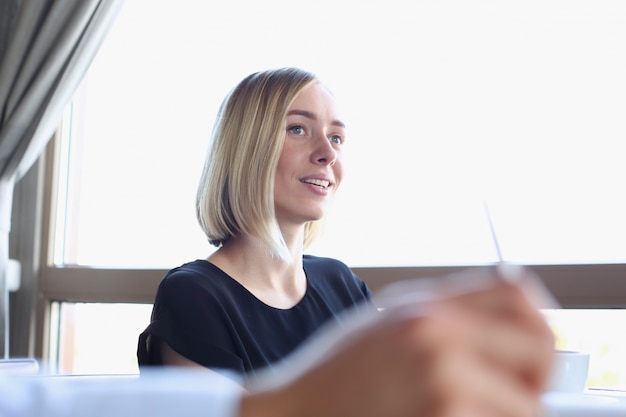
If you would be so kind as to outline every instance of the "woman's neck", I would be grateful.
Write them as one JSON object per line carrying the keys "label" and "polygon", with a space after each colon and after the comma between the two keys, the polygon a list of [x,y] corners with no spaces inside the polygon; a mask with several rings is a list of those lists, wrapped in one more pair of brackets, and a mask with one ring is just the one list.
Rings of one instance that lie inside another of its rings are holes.
{"label": "woman's neck", "polygon": [[228,242],[209,257],[208,261],[217,266],[262,301],[270,306],[278,308],[291,308],[300,301],[306,292],[307,284],[302,264],[302,244],[297,245],[292,240],[291,245],[287,242],[292,259],[290,263],[273,254],[266,245],[255,239],[247,237],[233,237]]}

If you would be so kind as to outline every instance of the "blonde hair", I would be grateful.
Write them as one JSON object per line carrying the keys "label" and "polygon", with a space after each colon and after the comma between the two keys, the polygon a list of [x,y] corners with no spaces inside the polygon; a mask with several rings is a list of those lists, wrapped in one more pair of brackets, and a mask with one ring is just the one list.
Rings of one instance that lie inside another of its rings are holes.
{"label": "blonde hair", "polygon": [[[196,201],[197,218],[210,243],[219,247],[234,236],[245,234],[255,237],[265,244],[272,254],[290,262],[290,255],[277,222],[274,207],[274,185],[276,168],[286,135],[286,115],[289,107],[299,92],[306,87],[320,81],[314,74],[295,68],[282,68],[254,73],[246,77],[230,92],[221,105],[212,133],[211,142],[199,184]],[[318,221],[305,224],[304,248],[308,246],[318,233]]]}

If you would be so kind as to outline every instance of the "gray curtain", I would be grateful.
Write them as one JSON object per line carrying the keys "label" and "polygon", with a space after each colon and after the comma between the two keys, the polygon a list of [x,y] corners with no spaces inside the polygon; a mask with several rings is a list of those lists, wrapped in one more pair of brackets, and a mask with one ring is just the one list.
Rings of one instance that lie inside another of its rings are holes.
{"label": "gray curtain", "polygon": [[8,296],[5,273],[9,257],[9,238],[14,184],[24,175],[39,156],[59,124],[64,109],[96,53],[123,0],[0,0],[0,355],[8,358]]}

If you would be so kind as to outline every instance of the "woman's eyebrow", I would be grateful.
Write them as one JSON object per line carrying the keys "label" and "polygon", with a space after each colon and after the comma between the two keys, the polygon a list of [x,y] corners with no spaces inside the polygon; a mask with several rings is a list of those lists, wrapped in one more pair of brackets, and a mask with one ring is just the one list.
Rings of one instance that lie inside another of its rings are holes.
{"label": "woman's eyebrow", "polygon": [[[299,115],[308,118],[312,120],[316,120],[318,119],[316,114],[312,112],[304,110],[300,110],[294,109],[296,110],[290,110],[287,114],[288,116],[293,115]],[[332,125],[344,128],[346,127],[344,123],[342,121],[338,120],[333,120],[331,123]]]}

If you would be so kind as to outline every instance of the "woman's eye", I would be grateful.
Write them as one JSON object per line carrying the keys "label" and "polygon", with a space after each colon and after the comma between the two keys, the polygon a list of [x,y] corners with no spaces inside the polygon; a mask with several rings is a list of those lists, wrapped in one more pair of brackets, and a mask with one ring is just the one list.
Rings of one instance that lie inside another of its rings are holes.
{"label": "woman's eye", "polygon": [[332,143],[340,145],[343,144],[344,140],[342,137],[337,135],[334,135],[329,138],[329,139]]}
{"label": "woman's eye", "polygon": [[298,135],[303,135],[304,133],[304,129],[302,126],[298,125],[294,126],[293,126],[288,129],[291,133]]}

